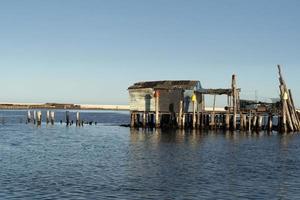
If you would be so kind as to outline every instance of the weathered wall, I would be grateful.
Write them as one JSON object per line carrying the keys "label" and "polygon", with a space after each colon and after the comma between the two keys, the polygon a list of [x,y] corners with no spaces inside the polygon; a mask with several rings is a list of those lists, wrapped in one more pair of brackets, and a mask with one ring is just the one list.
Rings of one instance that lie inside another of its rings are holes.
{"label": "weathered wall", "polygon": [[[153,89],[138,89],[134,90],[129,90],[129,98],[130,110],[133,111],[140,111],[155,112],[155,100],[154,93]],[[182,91],[180,90],[160,90],[159,107],[160,112],[179,112],[179,105],[180,101],[182,98]]]}
{"label": "weathered wall", "polygon": [[153,89],[137,89],[135,90],[129,90],[129,101],[130,111],[148,111],[146,112],[153,111],[154,113],[155,109],[155,100],[153,92],[154,92]]}

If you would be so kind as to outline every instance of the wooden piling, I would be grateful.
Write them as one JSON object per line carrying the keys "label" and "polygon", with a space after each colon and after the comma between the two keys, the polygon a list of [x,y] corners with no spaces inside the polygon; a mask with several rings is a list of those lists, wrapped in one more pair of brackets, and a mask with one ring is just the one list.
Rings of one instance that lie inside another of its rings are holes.
{"label": "wooden piling", "polygon": [[54,125],[55,119],[55,112],[53,111],[50,112],[51,124]]}
{"label": "wooden piling", "polygon": [[134,116],[133,112],[131,112],[130,117],[130,127],[133,128],[134,126]]}
{"label": "wooden piling", "polygon": [[183,126],[183,102],[181,99],[179,105],[179,109],[178,124],[179,128],[181,128],[182,130]]}
{"label": "wooden piling", "polygon": [[252,112],[250,111],[248,118],[248,130],[250,133],[252,129],[251,124],[252,126]]}
{"label": "wooden piling", "polygon": [[192,97],[193,108],[192,121],[192,128],[195,129],[196,127],[196,97],[195,93]]}
{"label": "wooden piling", "polygon": [[27,123],[30,123],[32,120],[31,111],[28,111],[27,116]]}
{"label": "wooden piling", "polygon": [[272,131],[273,125],[273,117],[271,113],[270,112],[268,119],[268,131]]}
{"label": "wooden piling", "polygon": [[228,130],[230,129],[230,115],[231,114],[227,113],[225,115],[225,129]]}
{"label": "wooden piling", "polygon": [[147,116],[146,112],[143,112],[143,128],[146,128],[147,120],[146,116]]}
{"label": "wooden piling", "polygon": [[37,115],[37,111],[35,110],[34,109],[33,115],[34,121],[33,119],[34,123],[35,125],[36,123]]}
{"label": "wooden piling", "polygon": [[157,89],[155,92],[155,124],[156,128],[159,128],[160,127],[160,123],[159,108],[159,103],[160,93]]}
{"label": "wooden piling", "polygon": [[37,115],[37,119],[36,122],[37,120],[37,125],[40,126],[42,121],[42,112],[40,111],[38,111],[36,117]]}
{"label": "wooden piling", "polygon": [[232,86],[233,102],[233,130],[236,130],[236,124],[237,108],[237,96],[236,92],[237,94],[236,85],[236,75],[234,75],[236,74],[232,75]]}
{"label": "wooden piling", "polygon": [[253,130],[255,130],[257,127],[257,116],[258,115],[254,114],[252,126],[253,126]]}
{"label": "wooden piling", "polygon": [[76,114],[76,126],[80,126],[80,113],[78,111]]}
{"label": "wooden piling", "polygon": [[244,116],[241,112],[240,115],[240,130],[244,130],[245,129],[244,124]]}
{"label": "wooden piling", "polygon": [[257,122],[258,126],[257,124],[257,130],[260,131],[262,130],[263,117],[264,116],[260,115],[258,117],[258,124]]}
{"label": "wooden piling", "polygon": [[214,95],[213,106],[213,110],[211,116],[211,125],[210,123],[211,127],[212,128],[216,128],[215,112],[216,102],[216,95]]}
{"label": "wooden piling", "polygon": [[69,111],[66,111],[65,115],[66,113],[66,125],[69,126],[70,124],[70,120]]}
{"label": "wooden piling", "polygon": [[49,109],[46,113],[46,124],[49,124],[50,120],[50,113]]}

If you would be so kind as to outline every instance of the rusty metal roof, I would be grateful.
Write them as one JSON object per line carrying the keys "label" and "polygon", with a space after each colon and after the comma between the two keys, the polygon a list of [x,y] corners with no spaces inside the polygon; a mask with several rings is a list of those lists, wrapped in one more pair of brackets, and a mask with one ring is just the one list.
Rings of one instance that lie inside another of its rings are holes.
{"label": "rusty metal roof", "polygon": [[201,81],[191,80],[165,80],[163,81],[156,81],[140,82],[136,83],[128,88],[129,90],[132,89],[143,89],[147,88],[158,89],[178,89],[191,90],[195,88],[196,87],[197,89],[201,87],[200,82]]}

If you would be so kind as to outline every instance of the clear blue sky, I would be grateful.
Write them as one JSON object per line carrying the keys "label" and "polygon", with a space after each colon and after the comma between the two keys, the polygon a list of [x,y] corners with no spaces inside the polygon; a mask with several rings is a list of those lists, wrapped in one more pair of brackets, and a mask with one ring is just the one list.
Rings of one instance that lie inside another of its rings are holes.
{"label": "clear blue sky", "polygon": [[226,0],[222,1],[180,0],[105,0],[52,0],[46,1],[34,0],[0,0],[0,81],[1,89],[0,102],[60,102],[114,104],[126,104],[128,100],[127,87],[136,81],[166,79],[192,79],[201,80],[203,87],[229,87],[232,72],[238,75],[238,84],[243,90],[243,97],[254,98],[256,89],[259,97],[278,97],[278,81],[276,64],[283,64],[284,74],[289,87],[293,90],[297,105],[300,106],[300,88],[298,84],[300,68],[300,1],[294,0],[284,1],[272,0]]}

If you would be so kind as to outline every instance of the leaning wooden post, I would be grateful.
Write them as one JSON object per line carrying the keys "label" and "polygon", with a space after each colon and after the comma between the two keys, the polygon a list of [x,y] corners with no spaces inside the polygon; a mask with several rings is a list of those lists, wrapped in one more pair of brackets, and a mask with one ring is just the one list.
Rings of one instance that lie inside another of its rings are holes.
{"label": "leaning wooden post", "polygon": [[237,101],[236,86],[236,75],[234,75],[236,74],[232,75],[232,93],[233,99],[232,97],[233,103],[233,130],[236,130],[236,123],[237,107]]}
{"label": "leaning wooden post", "polygon": [[159,110],[159,103],[160,93],[157,89],[155,92],[155,124],[156,128],[159,128],[160,127],[160,123]]}
{"label": "leaning wooden post", "polygon": [[197,99],[196,101],[196,96],[194,93],[192,96],[193,110],[193,115],[192,124],[192,128],[195,129],[196,127],[196,103]]}

